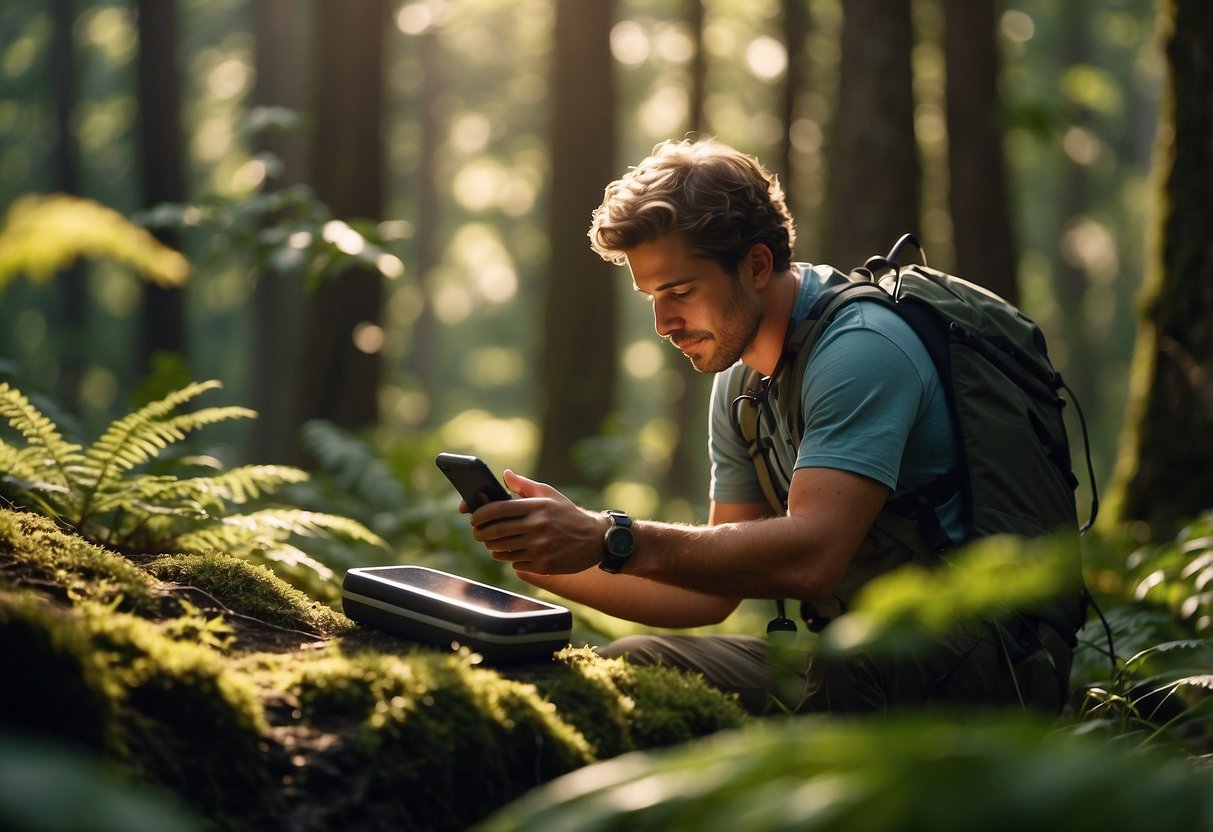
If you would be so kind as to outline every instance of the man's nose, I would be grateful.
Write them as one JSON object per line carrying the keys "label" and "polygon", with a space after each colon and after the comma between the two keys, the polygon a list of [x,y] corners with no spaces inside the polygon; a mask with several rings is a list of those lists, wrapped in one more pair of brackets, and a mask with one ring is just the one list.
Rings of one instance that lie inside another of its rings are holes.
{"label": "man's nose", "polygon": [[685,322],[682,318],[671,311],[668,304],[660,300],[654,300],[653,305],[654,327],[656,332],[660,337],[664,338],[684,328]]}

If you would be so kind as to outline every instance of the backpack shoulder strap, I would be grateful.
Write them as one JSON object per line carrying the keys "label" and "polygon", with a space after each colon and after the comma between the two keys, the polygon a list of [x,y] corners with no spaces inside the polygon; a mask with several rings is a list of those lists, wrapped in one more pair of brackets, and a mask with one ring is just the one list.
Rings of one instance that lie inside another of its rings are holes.
{"label": "backpack shoulder strap", "polygon": [[777,515],[786,511],[786,500],[787,484],[780,482],[767,456],[771,446],[771,439],[759,437],[759,421],[758,398],[763,394],[761,390],[764,379],[759,371],[743,366],[730,371],[727,385],[727,399],[730,409],[730,420],[735,431],[743,440],[750,460],[767,503]]}
{"label": "backpack shoulder strap", "polygon": [[802,436],[805,428],[802,412],[801,386],[808,362],[816,343],[842,307],[861,298],[877,300],[892,305],[891,299],[887,292],[878,285],[864,280],[854,280],[824,289],[818,296],[805,319],[795,327],[784,350],[790,357],[784,377],[779,381],[783,387],[779,399],[784,418],[791,436]]}

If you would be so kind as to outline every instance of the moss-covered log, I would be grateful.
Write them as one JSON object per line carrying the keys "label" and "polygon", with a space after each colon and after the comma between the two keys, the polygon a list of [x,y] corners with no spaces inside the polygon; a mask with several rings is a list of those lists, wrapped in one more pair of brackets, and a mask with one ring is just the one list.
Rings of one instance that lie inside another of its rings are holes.
{"label": "moss-covered log", "polygon": [[631,750],[670,745],[741,724],[746,718],[735,702],[712,690],[696,677],[599,658],[588,648],[567,648],[550,661],[492,670],[471,653],[438,652],[358,627],[341,614],[288,586],[266,569],[222,554],[163,556],[141,565],[61,531],[43,517],[0,510],[0,648],[7,668],[0,676],[0,734],[18,732],[74,745],[136,782],[155,785],[173,794],[207,823],[223,829],[463,829],[532,788],[578,767]]}

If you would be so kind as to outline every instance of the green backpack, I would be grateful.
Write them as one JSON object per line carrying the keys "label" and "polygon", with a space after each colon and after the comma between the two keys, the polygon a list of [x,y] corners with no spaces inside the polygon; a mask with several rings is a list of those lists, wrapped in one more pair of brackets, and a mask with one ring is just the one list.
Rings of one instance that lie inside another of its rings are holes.
{"label": "green backpack", "polygon": [[[791,331],[773,378],[782,384],[776,418],[784,419],[790,436],[801,437],[805,429],[800,388],[814,345],[842,307],[857,301],[879,302],[898,313],[922,340],[940,375],[954,427],[958,466],[922,489],[890,501],[885,511],[915,520],[923,541],[936,555],[952,547],[934,510],[959,491],[966,541],[1003,532],[1031,538],[1078,527],[1074,496],[1078,481],[1071,467],[1062,389],[1074,400],[1082,428],[1093,495],[1090,518],[1083,531],[1093,523],[1098,507],[1085,423],[1076,399],[1048,358],[1045,338],[1037,325],[1009,302],[971,282],[922,265],[900,266],[895,259],[908,244],[922,251],[914,235],[904,235],[886,257],[874,257],[850,274],[849,281],[823,289],[806,318]],[[759,406],[765,406],[772,379],[752,371],[734,375],[730,400],[747,399],[756,406],[733,408],[734,425],[745,442],[766,498],[776,512],[785,512],[790,476],[773,458],[771,438],[758,435]],[[1043,617],[1070,637],[1085,617],[1085,589],[1081,603],[1070,600]],[[1083,583],[1076,556],[1072,572],[1078,587]],[[875,575],[852,578],[852,584],[865,582]],[[781,604],[778,621],[788,623]]]}

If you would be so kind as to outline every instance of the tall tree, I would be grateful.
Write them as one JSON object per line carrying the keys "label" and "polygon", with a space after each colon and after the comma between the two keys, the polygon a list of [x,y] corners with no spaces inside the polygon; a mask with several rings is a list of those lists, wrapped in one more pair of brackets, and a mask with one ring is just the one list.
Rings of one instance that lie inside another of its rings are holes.
{"label": "tall tree", "polygon": [[781,178],[789,209],[796,218],[801,219],[800,201],[794,185],[795,155],[791,133],[797,116],[799,100],[808,84],[806,55],[811,26],[809,10],[809,0],[783,0],[782,6],[783,12],[782,19],[784,40],[787,52],[787,67],[783,91],[782,112],[783,140],[781,158],[782,165]]}
{"label": "tall tree", "polygon": [[[389,21],[387,0],[362,0],[353,4],[319,0],[313,4],[314,26],[313,92],[315,127],[311,165],[316,194],[338,217],[381,219],[384,208],[384,175],[382,134],[384,91],[384,36]],[[381,322],[382,290],[380,275],[365,268],[354,268],[324,282],[308,297],[298,415],[300,422],[317,417],[351,429],[374,425],[378,419],[377,396],[381,374],[378,341],[372,334]]]}
{"label": "tall tree", "polygon": [[1131,380],[1130,410],[1109,515],[1119,521],[1145,521],[1156,539],[1169,538],[1184,520],[1213,508],[1213,254],[1209,231],[1213,224],[1213,64],[1213,6],[1193,0],[1163,0],[1160,17],[1167,64],[1164,107],[1155,152],[1157,195],[1156,243],[1144,292],[1141,322]]}
{"label": "tall tree", "polygon": [[[299,384],[305,303],[301,275],[266,269],[259,275],[253,298],[252,402],[260,417],[253,423],[250,454],[259,462],[292,462],[296,455],[293,431],[294,408]],[[304,8],[295,0],[259,0],[251,6],[254,33],[256,80],[251,96],[256,107],[282,107],[301,114],[307,106],[307,78],[304,55]],[[259,150],[273,154],[281,163],[281,172],[267,181],[267,189],[287,187],[303,181],[306,164],[306,141],[301,133],[277,131],[260,134],[256,140]]]}
{"label": "tall tree", "polygon": [[1002,100],[1000,92],[1001,59],[997,38],[997,0],[943,0],[948,148],[949,193],[955,252],[955,272],[971,279],[1014,303],[1019,299],[1016,282],[1017,258],[1013,239],[1002,131],[999,117]]}
{"label": "tall tree", "polygon": [[[149,207],[163,202],[182,203],[187,199],[184,146],[181,123],[181,74],[177,65],[178,19],[176,0],[136,0],[139,43],[137,73],[142,204]],[[183,290],[143,283],[143,295],[141,360],[144,371],[149,369],[152,356],[160,352],[183,354],[186,348]],[[156,235],[169,246],[178,247],[177,238],[172,232],[162,231]]]}
{"label": "tall tree", "polygon": [[596,435],[613,402],[617,356],[618,274],[589,250],[585,236],[590,212],[600,200],[605,184],[614,178],[615,118],[615,84],[609,42],[614,3],[606,1],[587,3],[582,0],[556,0],[555,57],[552,72],[552,189],[549,226],[551,249],[545,303],[541,414],[542,442],[537,468],[542,479],[566,485],[586,482],[586,476],[575,463],[574,449],[579,441]]}
{"label": "tall tree", "polygon": [[[662,479],[663,495],[666,499],[679,498],[690,501],[702,500],[705,492],[703,478],[696,475],[704,469],[702,436],[706,429],[706,413],[710,381],[681,356],[667,350],[665,357],[679,381],[679,388],[669,404],[668,416],[678,430],[670,456],[670,466]],[[686,0],[688,24],[695,45],[689,73],[689,98],[688,130],[693,136],[705,133],[704,105],[706,98],[707,61],[703,43],[705,12],[703,0]]]}
{"label": "tall tree", "polygon": [[[79,194],[78,146],[75,137],[74,120],[77,101],[76,65],[73,32],[77,20],[74,0],[53,0],[52,69],[56,108],[55,146],[52,158],[55,188],[63,193]],[[84,360],[84,333],[87,303],[83,265],[76,261],[64,271],[56,283],[60,297],[62,337],[67,343],[60,359],[59,389],[62,400],[74,410],[79,400],[79,388]]]}
{"label": "tall tree", "polygon": [[[1060,179],[1061,194],[1057,204],[1061,213],[1057,225],[1059,232],[1058,246],[1065,256],[1058,274],[1056,289],[1060,305],[1067,313],[1062,323],[1062,335],[1068,356],[1067,366],[1075,369],[1066,375],[1078,399],[1094,411],[1098,411],[1103,392],[1096,383],[1096,374],[1082,369],[1096,366],[1097,348],[1093,342],[1084,302],[1091,287],[1086,264],[1067,246],[1065,236],[1091,211],[1091,190],[1088,166],[1081,161],[1068,158]],[[1086,65],[1089,58],[1089,0],[1070,0],[1060,6],[1062,72]],[[1084,103],[1076,101],[1071,103],[1070,130],[1088,130],[1092,114]]]}
{"label": "tall tree", "polygon": [[423,390],[432,390],[436,381],[435,360],[437,324],[428,289],[431,273],[440,261],[439,234],[442,222],[442,205],[437,178],[440,167],[438,162],[445,122],[443,115],[443,52],[439,27],[431,25],[417,37],[422,71],[418,104],[421,134],[417,204],[417,217],[414,254],[415,275],[421,290],[422,304],[414,324],[408,365]]}
{"label": "tall tree", "polygon": [[838,102],[830,151],[831,162],[827,189],[825,227],[822,246],[829,262],[844,270],[860,265],[869,256],[886,251],[901,234],[917,230],[920,207],[920,166],[914,130],[911,55],[913,37],[910,0],[848,0],[844,3]]}

